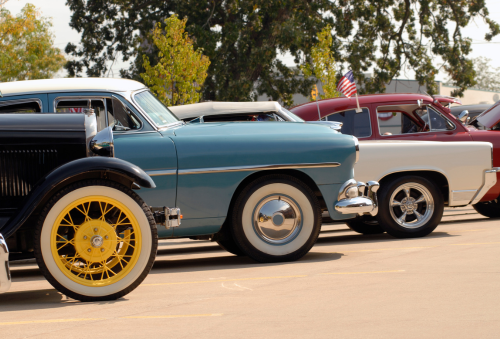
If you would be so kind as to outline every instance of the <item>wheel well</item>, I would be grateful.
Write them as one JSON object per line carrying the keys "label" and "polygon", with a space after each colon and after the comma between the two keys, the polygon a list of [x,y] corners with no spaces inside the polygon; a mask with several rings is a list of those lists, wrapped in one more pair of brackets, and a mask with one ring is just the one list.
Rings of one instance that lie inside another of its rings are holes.
{"label": "wheel well", "polygon": [[296,170],[267,170],[254,173],[245,178],[238,186],[233,195],[231,200],[226,218],[227,221],[230,217],[232,209],[237,198],[243,189],[249,184],[253,181],[261,177],[272,174],[280,174],[292,176],[300,180],[307,185],[312,189],[320,204],[322,211],[328,210],[326,204],[321,192],[315,182],[308,175],[303,172]]}
{"label": "wheel well", "polygon": [[409,175],[421,176],[431,181],[436,184],[442,194],[445,204],[448,204],[449,200],[449,184],[447,179],[442,173],[434,171],[407,171],[403,172],[399,172],[390,174],[382,178],[379,182],[381,186],[390,181],[397,178]]}

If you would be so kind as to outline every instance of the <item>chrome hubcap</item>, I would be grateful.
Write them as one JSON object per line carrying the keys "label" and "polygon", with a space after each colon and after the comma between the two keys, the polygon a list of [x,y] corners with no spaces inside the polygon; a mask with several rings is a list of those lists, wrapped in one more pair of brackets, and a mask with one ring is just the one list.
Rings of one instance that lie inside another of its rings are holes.
{"label": "chrome hubcap", "polygon": [[276,195],[268,197],[260,202],[258,206],[255,209],[253,220],[256,233],[266,242],[277,244],[284,243],[288,241],[298,233],[301,222],[301,215],[298,206],[291,200],[285,197]]}
{"label": "chrome hubcap", "polygon": [[390,212],[392,217],[400,226],[411,229],[420,227],[426,224],[432,217],[434,210],[434,202],[431,194],[425,186],[417,183],[406,183],[396,188],[390,198]]}

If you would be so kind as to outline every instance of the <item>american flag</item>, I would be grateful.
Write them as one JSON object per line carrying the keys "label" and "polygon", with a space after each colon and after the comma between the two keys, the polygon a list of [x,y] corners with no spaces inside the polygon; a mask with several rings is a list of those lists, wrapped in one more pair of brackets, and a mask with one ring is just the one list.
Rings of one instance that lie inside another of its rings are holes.
{"label": "american flag", "polygon": [[352,70],[348,72],[347,72],[340,80],[337,87],[337,91],[343,93],[346,97],[350,98],[353,94],[357,93],[356,86],[354,79]]}

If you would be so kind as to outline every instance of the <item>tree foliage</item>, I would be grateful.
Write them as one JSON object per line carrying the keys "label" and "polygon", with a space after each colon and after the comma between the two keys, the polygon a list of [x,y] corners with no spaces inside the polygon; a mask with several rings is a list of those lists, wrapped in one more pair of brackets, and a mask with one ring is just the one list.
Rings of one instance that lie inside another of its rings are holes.
{"label": "tree foliage", "polygon": [[[489,40],[500,32],[498,24],[491,20],[484,0],[386,0],[370,1],[348,0],[151,0],[66,0],[73,13],[70,25],[83,35],[81,47],[69,43],[65,50],[78,58],[66,65],[71,76],[85,71],[92,76],[102,76],[119,53],[124,60],[136,60],[129,70],[123,70],[122,75],[137,79],[142,71],[142,53],[154,59],[154,51],[148,51],[140,42],[155,25],[176,12],[180,18],[188,18],[187,31],[194,40],[195,47],[202,47],[211,61],[203,91],[205,99],[218,100],[252,100],[259,94],[266,94],[273,99],[287,101],[295,92],[307,95],[313,80],[298,77],[298,70],[284,64],[278,56],[286,53],[292,56],[297,66],[311,55],[311,48],[317,41],[317,34],[329,23],[332,28],[332,52],[342,74],[346,68],[352,69],[361,89],[367,92],[383,92],[391,79],[409,70],[415,72],[415,78],[431,92],[436,92],[434,77],[438,72],[439,62],[458,88],[454,95],[461,94],[464,89],[473,85],[475,74],[471,60],[467,57],[471,49],[471,41],[462,36],[462,29],[475,19],[485,20],[489,28],[484,39]],[[364,77],[365,72],[373,72],[373,77]]]}
{"label": "tree foliage", "polygon": [[143,54],[145,72],[140,74],[145,82],[162,102],[168,106],[195,103],[200,100],[200,89],[205,80],[210,62],[207,57],[202,54],[202,49],[195,50],[192,42],[185,30],[186,23],[187,19],[180,20],[175,14],[165,20],[165,28],[159,22],[152,32],[151,39],[158,50],[158,61],[155,66],[151,66],[148,55]]}
{"label": "tree foliage", "polygon": [[331,26],[327,25],[321,32],[319,32],[317,37],[318,41],[311,49],[310,62],[306,62],[303,66],[302,64],[300,68],[303,73],[304,77],[314,76],[321,81],[324,95],[320,95],[321,99],[323,99],[339,97],[340,95],[336,88],[337,84],[336,69],[336,63],[331,50],[332,43],[333,41],[331,33]]}
{"label": "tree foliage", "polygon": [[31,4],[27,4],[18,16],[12,16],[9,11],[4,8],[0,9],[0,55],[0,81],[9,81],[50,78],[59,70],[64,66],[65,59],[60,50],[53,46],[53,36],[50,30],[52,25],[49,19],[40,16],[35,7]]}
{"label": "tree foliage", "polygon": [[484,57],[478,57],[473,60],[474,64],[474,68],[477,75],[475,79],[476,81],[476,87],[481,89],[493,91],[500,91],[500,68],[496,67],[493,67],[490,65],[491,59]]}

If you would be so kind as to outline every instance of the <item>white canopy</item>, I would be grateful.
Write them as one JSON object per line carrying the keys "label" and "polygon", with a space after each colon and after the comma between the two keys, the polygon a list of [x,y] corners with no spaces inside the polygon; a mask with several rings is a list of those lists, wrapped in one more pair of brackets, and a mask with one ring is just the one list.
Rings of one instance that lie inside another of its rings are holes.
{"label": "white canopy", "polygon": [[281,107],[279,103],[274,101],[263,101],[259,102],[208,102],[185,105],[167,107],[180,119],[195,118],[200,116],[219,115],[223,114],[244,113],[278,112]]}

